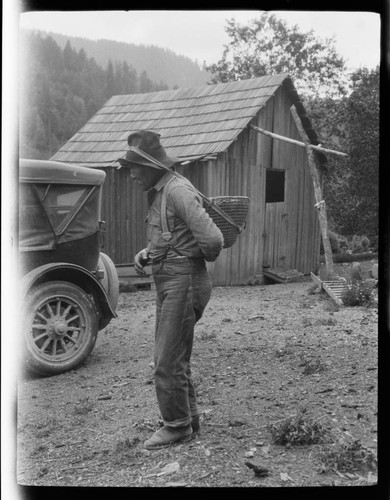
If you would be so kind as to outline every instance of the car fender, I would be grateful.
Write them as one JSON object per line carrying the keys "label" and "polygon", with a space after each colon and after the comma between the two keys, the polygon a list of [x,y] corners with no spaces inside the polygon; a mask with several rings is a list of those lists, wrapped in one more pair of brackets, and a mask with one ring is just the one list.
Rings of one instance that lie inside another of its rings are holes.
{"label": "car fender", "polygon": [[20,286],[21,300],[23,301],[26,295],[31,288],[43,282],[54,280],[60,280],[70,282],[78,286],[88,293],[93,295],[94,299],[98,303],[101,313],[101,317],[99,323],[99,329],[102,324],[102,328],[107,324],[107,320],[117,317],[115,310],[111,305],[107,294],[103,286],[100,282],[91,272],[80,266],[68,263],[59,262],[46,264],[34,269],[21,278]]}

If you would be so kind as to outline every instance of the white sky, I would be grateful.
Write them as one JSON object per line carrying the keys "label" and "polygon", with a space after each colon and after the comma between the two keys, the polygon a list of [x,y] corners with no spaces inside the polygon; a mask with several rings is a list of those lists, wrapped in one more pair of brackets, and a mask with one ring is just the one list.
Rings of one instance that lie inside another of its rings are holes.
{"label": "white sky", "polygon": [[[106,39],[145,45],[154,45],[171,50],[178,54],[187,56],[200,63],[204,61],[208,64],[215,63],[222,57],[223,45],[228,43],[229,39],[225,31],[226,20],[233,17],[241,23],[246,23],[263,11],[249,10],[197,10],[165,11],[161,10],[147,11],[122,11],[28,12],[20,14],[20,27],[94,39]],[[291,25],[297,24],[302,31],[306,32],[312,29],[321,39],[335,36],[336,49],[346,60],[347,66],[353,69],[363,66],[374,68],[380,61],[380,14],[365,12],[274,11],[275,15]]]}

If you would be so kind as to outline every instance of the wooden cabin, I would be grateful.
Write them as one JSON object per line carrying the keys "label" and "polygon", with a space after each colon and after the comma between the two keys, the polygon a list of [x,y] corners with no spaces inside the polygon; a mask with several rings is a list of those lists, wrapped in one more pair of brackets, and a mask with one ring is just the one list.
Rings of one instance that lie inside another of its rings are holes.
{"label": "wooden cabin", "polygon": [[111,257],[116,265],[132,264],[135,253],[146,246],[146,229],[144,220],[147,212],[146,196],[130,178],[130,169],[120,167],[116,160],[127,152],[127,135],[141,129],[149,129],[161,133],[161,142],[169,154],[181,159],[177,171],[185,176],[206,196],[236,195],[248,196],[251,201],[245,230],[231,248],[223,250],[216,262],[208,265],[214,285],[221,286],[246,284],[255,278],[262,283],[265,270],[275,268],[295,270],[306,275],[318,270],[321,232],[315,204],[314,191],[305,148],[266,136],[253,129],[251,125],[292,139],[301,140],[289,107],[295,105],[309,139],[314,144],[318,144],[317,136],[312,128],[289,75],[274,75],[227,83],[151,93],[113,96],[51,159],[101,169],[107,174],[103,195],[102,219],[106,221],[106,231],[103,251]]}

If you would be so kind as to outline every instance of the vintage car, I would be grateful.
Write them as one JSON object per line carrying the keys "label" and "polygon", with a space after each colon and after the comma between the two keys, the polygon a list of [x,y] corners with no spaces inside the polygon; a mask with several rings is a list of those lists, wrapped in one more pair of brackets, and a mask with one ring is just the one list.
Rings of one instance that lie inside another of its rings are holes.
{"label": "vintage car", "polygon": [[102,191],[105,175],[101,170],[51,161],[20,159],[19,164],[19,266],[21,274],[20,287],[22,307],[21,325],[23,341],[23,367],[41,375],[56,375],[75,368],[93,351],[98,334],[116,315],[115,311],[119,293],[119,281],[115,266],[110,258],[100,251],[103,243],[104,222],[100,220]]}

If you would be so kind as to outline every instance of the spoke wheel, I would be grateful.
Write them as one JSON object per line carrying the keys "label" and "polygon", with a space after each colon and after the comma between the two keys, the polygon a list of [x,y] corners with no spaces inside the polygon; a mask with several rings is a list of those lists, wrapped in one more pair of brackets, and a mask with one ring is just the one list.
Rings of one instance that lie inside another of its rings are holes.
{"label": "spoke wheel", "polygon": [[98,330],[98,313],[91,298],[80,288],[72,283],[57,281],[45,283],[31,290],[27,298],[25,306],[25,355],[27,367],[31,370],[42,375],[53,375],[62,373],[78,366],[92,351],[96,341]]}

